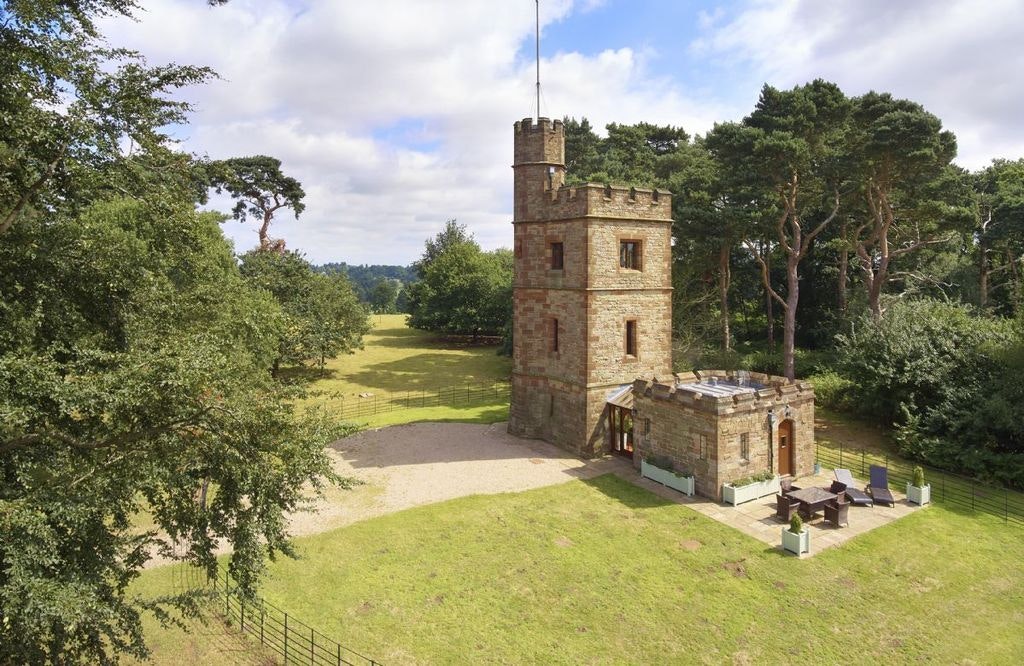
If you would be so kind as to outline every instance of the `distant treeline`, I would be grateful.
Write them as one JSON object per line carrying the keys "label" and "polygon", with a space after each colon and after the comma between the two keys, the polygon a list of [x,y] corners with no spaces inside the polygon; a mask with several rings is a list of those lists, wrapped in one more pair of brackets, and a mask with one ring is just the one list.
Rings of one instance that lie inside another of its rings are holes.
{"label": "distant treeline", "polygon": [[344,262],[332,262],[315,267],[316,271],[328,274],[345,273],[348,277],[361,301],[368,304],[376,311],[385,312],[406,312],[405,286],[416,280],[416,273],[411,266],[385,265],[350,265]]}

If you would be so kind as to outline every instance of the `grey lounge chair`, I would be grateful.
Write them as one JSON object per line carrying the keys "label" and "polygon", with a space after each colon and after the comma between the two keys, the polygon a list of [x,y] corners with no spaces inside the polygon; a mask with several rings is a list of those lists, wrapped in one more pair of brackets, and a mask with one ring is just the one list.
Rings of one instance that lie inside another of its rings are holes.
{"label": "grey lounge chair", "polygon": [[894,506],[895,502],[894,498],[888,486],[887,473],[887,468],[875,465],[871,465],[869,470],[870,482],[867,488],[875,502]]}
{"label": "grey lounge chair", "polygon": [[858,506],[873,506],[873,501],[872,497],[856,488],[856,483],[851,473],[848,469],[836,468],[834,474],[838,482],[845,485],[845,493],[850,502]]}

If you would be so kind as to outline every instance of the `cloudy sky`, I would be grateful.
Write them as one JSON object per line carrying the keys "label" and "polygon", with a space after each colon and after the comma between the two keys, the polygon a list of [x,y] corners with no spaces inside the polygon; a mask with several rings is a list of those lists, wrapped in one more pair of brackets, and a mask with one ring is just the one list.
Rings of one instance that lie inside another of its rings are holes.
{"label": "cloudy sky", "polygon": [[[112,44],[138,49],[154,63],[171,62],[211,65],[223,78],[183,94],[198,107],[190,125],[177,133],[184,149],[213,159],[264,153],[281,158],[285,172],[304,183],[307,208],[299,220],[282,215],[270,232],[315,262],[407,264],[420,256],[424,241],[452,217],[467,225],[486,249],[511,245],[512,122],[534,114],[534,0],[237,0],[213,9],[203,0],[144,0],[136,21],[112,19],[103,28]],[[609,122],[674,124],[701,134],[717,121],[738,120],[751,111],[763,83],[789,88],[819,77],[834,81],[850,96],[877,89],[920,102],[958,136],[960,165],[977,170],[995,157],[1024,157],[1024,3],[1019,0],[738,0],[731,2],[684,0],[541,0],[541,115],[586,117],[599,129]],[[224,226],[240,251],[256,245],[256,227],[231,221]]]}

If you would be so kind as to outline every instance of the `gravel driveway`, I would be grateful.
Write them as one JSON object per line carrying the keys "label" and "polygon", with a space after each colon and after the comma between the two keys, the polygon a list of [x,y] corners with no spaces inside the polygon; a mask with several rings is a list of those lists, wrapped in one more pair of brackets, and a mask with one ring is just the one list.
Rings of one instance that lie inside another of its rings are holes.
{"label": "gravel driveway", "polygon": [[554,446],[538,440],[523,440],[507,434],[507,423],[486,425],[458,423],[416,423],[365,431],[336,442],[329,447],[335,470],[343,476],[355,477],[365,483],[351,490],[328,489],[324,499],[318,502],[316,512],[301,512],[291,516],[291,533],[296,536],[313,534],[404,509],[469,495],[519,491],[595,476],[609,472],[631,470],[630,462],[622,459],[607,457],[592,461],[583,461]]}

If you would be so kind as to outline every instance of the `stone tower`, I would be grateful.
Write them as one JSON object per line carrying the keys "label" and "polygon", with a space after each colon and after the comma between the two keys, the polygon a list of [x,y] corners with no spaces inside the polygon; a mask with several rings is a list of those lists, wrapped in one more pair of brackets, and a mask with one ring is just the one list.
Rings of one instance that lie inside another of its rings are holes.
{"label": "stone tower", "polygon": [[607,418],[607,398],[638,378],[671,378],[671,204],[669,192],[593,184],[565,187],[563,122],[528,118],[514,124],[514,205],[513,368],[509,431],[517,436],[542,439],[584,456],[600,455],[610,449]]}

